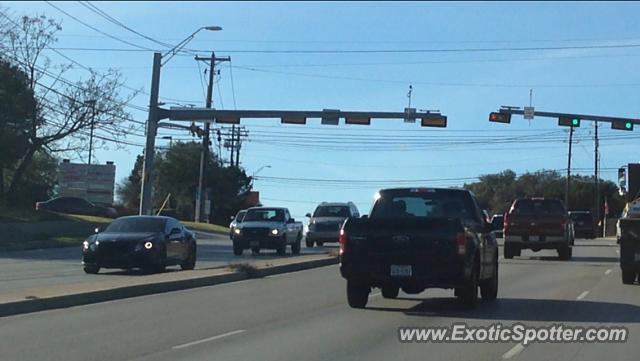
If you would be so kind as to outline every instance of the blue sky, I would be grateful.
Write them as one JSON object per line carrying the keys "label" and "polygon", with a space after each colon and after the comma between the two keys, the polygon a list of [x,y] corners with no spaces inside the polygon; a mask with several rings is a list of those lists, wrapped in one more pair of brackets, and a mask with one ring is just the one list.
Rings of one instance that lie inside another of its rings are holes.
{"label": "blue sky", "polygon": [[[317,119],[309,119],[306,126],[280,125],[279,120],[242,120],[250,134],[241,151],[241,163],[249,175],[267,164],[258,176],[331,180],[357,179],[370,181],[356,184],[258,179],[255,184],[265,204],[289,207],[298,219],[312,210],[318,201],[354,201],[365,214],[377,188],[399,184],[377,180],[415,180],[424,185],[457,186],[478,176],[510,168],[518,172],[566,168],[566,128],[557,126],[556,120],[541,117],[529,122],[516,115],[510,125],[488,123],[488,114],[503,105],[525,106],[529,104],[529,89],[533,88],[533,104],[538,110],[632,117],[640,116],[638,63],[640,47],[514,51],[460,51],[365,53],[284,53],[272,51],[327,50],[376,50],[536,48],[640,44],[640,3],[627,2],[517,2],[513,3],[329,2],[238,3],[230,2],[94,2],[96,6],[118,20],[144,34],[169,43],[177,43],[201,25],[221,25],[223,32],[201,32],[187,47],[232,57],[232,70],[224,63],[215,90],[215,107],[229,109],[238,109],[318,110],[323,109],[401,111],[407,104],[408,85],[413,85],[412,105],[419,109],[438,109],[449,117],[447,129],[424,128],[400,121],[374,120],[371,126],[322,126]],[[44,2],[2,3],[17,14],[43,13],[63,21],[57,46],[68,57],[94,69],[119,68],[126,77],[128,87],[149,91],[152,52],[75,50],[69,48],[135,49],[85,27]],[[160,97],[180,99],[182,104],[205,104],[200,71],[192,56],[176,56],[163,68]],[[602,178],[614,180],[617,166],[640,159],[637,133],[613,131],[605,124],[600,127]],[[102,19],[76,1],[53,4],[105,32],[151,49],[162,48]],[[577,173],[593,173],[593,124],[585,121],[576,133],[573,162]],[[117,166],[117,182],[128,175],[141,148],[133,146],[121,150],[97,151],[98,161],[113,160]],[[66,74],[69,79],[87,77],[87,72],[77,67]],[[131,104],[146,108],[149,97],[141,93]],[[190,134],[161,130],[161,134],[190,140]],[[146,113],[130,108],[131,117],[144,122]],[[145,139],[132,134],[127,141],[142,144]],[[157,144],[162,147],[169,141],[158,138]],[[65,61],[51,52],[54,62]]]}

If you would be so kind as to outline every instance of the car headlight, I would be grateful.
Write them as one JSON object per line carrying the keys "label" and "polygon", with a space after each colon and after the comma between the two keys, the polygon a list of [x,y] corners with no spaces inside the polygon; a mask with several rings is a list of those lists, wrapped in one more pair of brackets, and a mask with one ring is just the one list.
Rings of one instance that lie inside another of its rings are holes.
{"label": "car headlight", "polygon": [[149,241],[148,241],[144,243],[144,248],[148,250],[149,250],[153,247],[153,243]]}
{"label": "car headlight", "polygon": [[279,234],[279,230],[277,229],[272,229],[270,233],[275,236]]}
{"label": "car headlight", "polygon": [[85,240],[82,244],[83,246],[83,250],[88,250],[89,248],[89,242]]}
{"label": "car headlight", "polygon": [[241,234],[241,229],[237,228],[234,229],[234,234],[239,235]]}

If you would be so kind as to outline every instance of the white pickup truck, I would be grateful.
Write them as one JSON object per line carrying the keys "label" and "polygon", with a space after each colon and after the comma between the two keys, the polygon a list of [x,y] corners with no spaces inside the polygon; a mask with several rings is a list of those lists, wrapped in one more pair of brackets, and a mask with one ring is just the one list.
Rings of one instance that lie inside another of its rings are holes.
{"label": "white pickup truck", "polygon": [[253,254],[258,254],[261,249],[275,249],[279,255],[285,255],[287,245],[291,245],[291,252],[297,255],[300,251],[303,232],[303,226],[302,222],[297,222],[290,215],[288,208],[266,207],[254,207],[248,209],[245,215],[242,223],[234,228],[233,241],[233,250],[235,255],[241,255],[245,249],[251,249]]}

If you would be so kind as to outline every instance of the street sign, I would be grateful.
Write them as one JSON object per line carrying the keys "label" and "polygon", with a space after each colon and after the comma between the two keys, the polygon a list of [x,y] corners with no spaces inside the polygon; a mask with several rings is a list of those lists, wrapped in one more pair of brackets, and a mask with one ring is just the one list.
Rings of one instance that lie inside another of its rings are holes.
{"label": "street sign", "polygon": [[422,117],[421,120],[421,126],[426,127],[446,127],[447,125],[447,117],[440,114],[433,114],[431,115]]}
{"label": "street sign", "polygon": [[415,112],[416,114],[416,108],[406,108],[404,109],[405,117],[404,122],[407,123],[415,123],[416,121]]}
{"label": "street sign", "polygon": [[534,119],[534,107],[529,107],[525,106],[524,109],[524,119],[528,119],[529,120]]}
{"label": "street sign", "polygon": [[325,114],[321,119],[321,124],[326,125],[338,125],[339,123],[339,116],[340,110],[336,109],[322,109]]}

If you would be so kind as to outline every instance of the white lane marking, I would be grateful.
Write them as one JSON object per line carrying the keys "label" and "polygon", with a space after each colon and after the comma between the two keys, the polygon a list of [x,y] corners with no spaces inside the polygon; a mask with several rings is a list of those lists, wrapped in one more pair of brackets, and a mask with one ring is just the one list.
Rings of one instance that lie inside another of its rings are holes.
{"label": "white lane marking", "polygon": [[188,347],[202,343],[203,343],[215,340],[234,335],[245,332],[245,330],[236,330],[208,338],[195,341],[171,347],[174,349],[179,349]]}
{"label": "white lane marking", "polygon": [[367,297],[371,298],[381,295],[381,292],[378,292],[376,293],[371,294]]}
{"label": "white lane marking", "polygon": [[591,291],[584,291],[575,299],[577,300],[581,300],[585,298],[589,293]]}
{"label": "white lane marking", "polygon": [[607,275],[609,275],[612,271],[612,269],[607,269],[604,274]]}
{"label": "white lane marking", "polygon": [[525,348],[521,343],[519,343],[502,355],[502,359],[504,360],[509,359],[521,353]]}

